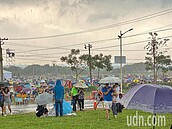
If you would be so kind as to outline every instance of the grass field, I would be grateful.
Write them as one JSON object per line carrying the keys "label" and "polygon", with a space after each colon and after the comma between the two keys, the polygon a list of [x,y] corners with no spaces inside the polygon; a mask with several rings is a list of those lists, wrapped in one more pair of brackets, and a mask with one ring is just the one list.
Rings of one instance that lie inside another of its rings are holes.
{"label": "grass field", "polygon": [[[133,129],[152,129],[152,125],[151,127],[127,126],[127,116],[136,115],[136,111],[134,110],[124,110],[123,113],[118,114],[118,118],[113,118],[112,113],[111,111],[111,119],[106,121],[105,116],[105,111],[103,110],[87,110],[83,112],[77,112],[77,116],[73,116],[53,117],[42,117],[40,118],[36,117],[34,113],[24,114],[15,114],[11,116],[9,115],[5,116],[7,117],[1,116],[0,117],[0,129],[49,129],[106,129],[128,129],[126,128]],[[156,127],[156,129],[170,129],[170,127],[172,123],[172,114],[167,114],[165,115],[166,119],[166,126]],[[153,115],[150,113],[146,113],[138,110],[138,114],[144,116],[144,118],[148,117],[148,115]]]}

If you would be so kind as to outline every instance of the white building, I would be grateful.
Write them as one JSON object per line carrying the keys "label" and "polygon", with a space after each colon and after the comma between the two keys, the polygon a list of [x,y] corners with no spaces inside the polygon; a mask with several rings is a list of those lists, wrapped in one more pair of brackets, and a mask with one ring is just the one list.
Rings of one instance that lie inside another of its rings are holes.
{"label": "white building", "polygon": [[5,79],[10,80],[8,79],[12,78],[12,72],[4,70],[3,71],[3,79]]}

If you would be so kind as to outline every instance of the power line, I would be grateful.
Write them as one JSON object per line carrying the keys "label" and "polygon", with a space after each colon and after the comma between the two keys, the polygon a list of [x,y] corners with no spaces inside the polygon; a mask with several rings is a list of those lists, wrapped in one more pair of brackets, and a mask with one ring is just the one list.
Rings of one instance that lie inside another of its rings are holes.
{"label": "power line", "polygon": [[[123,44],[123,46],[132,45],[139,44],[150,40],[142,40],[144,41],[130,42],[132,43]],[[114,45],[106,47],[101,47],[92,49],[92,50],[96,50],[110,48],[115,47],[119,47],[119,45]]]}
{"label": "power line", "polygon": [[[141,43],[151,41],[149,40],[142,40],[144,41],[130,42],[132,43],[123,44],[123,46],[133,45],[136,44],[140,44]],[[93,50],[104,49],[114,47],[119,47],[119,45],[111,45],[113,46],[103,47],[91,49]],[[163,37],[160,39],[171,38],[172,36],[166,36],[164,37]]]}
{"label": "power line", "polygon": [[[137,52],[143,52],[141,51],[145,52],[147,50],[138,50],[132,49],[134,50],[130,49],[132,50],[122,50],[125,51],[135,52],[139,51]],[[115,50],[109,49],[107,50],[100,49],[96,50],[93,51],[118,51],[120,50]]]}
{"label": "power line", "polygon": [[[26,60],[31,60],[42,61],[46,61],[51,62],[52,60],[39,59],[37,59],[31,58],[33,59],[28,58],[18,57],[19,59]],[[17,58],[16,57],[16,59],[17,59]]]}
{"label": "power line", "polygon": [[[151,40],[141,40],[143,41],[139,41],[128,43],[122,45],[124,46],[133,45],[142,43],[150,41]],[[112,48],[117,47],[119,47],[119,45],[113,45],[111,46],[105,47],[101,47],[92,49],[92,50],[97,51],[98,50],[102,51],[102,49]],[[60,53],[52,53],[38,54],[30,54],[33,55],[46,55],[59,54],[64,54],[69,52],[62,52]],[[166,37],[161,37],[164,38],[171,38],[172,36],[164,36]],[[81,50],[84,51],[86,50]],[[115,50],[114,49],[114,51],[115,51]],[[21,55],[20,54],[20,56],[21,56]],[[24,55],[23,54],[23,56],[24,56]]]}
{"label": "power line", "polygon": [[146,60],[144,59],[136,59],[138,58],[134,59],[128,58],[130,59],[127,58],[126,60]]}
{"label": "power line", "polygon": [[[124,38],[135,37],[136,36],[143,35],[147,34],[152,31],[156,29],[154,29],[141,33],[127,36],[122,37]],[[172,30],[172,28],[166,28],[168,29],[163,29],[155,31],[156,32],[160,32]]]}
{"label": "power line", "polygon": [[[25,44],[14,42],[7,42],[6,46],[7,45],[13,46],[13,45],[21,47],[31,47],[31,48],[35,47],[33,48],[38,47],[45,48],[49,46],[44,46],[36,45],[32,45],[27,43],[27,45]],[[12,44],[9,44],[10,43]]]}
{"label": "power line", "polygon": [[124,25],[133,23],[149,19],[160,16],[171,13],[172,11],[171,7],[170,9],[165,10],[158,12],[154,13],[144,16],[137,18],[122,22],[113,24],[100,27],[90,29],[86,30],[79,31],[77,32],[73,32],[64,34],[54,35],[44,36],[32,37],[26,38],[28,37],[20,38],[9,38],[9,40],[24,40],[39,39],[43,39],[50,38],[59,37],[73,35],[84,33],[91,32],[100,31],[98,30],[103,30],[115,27]]}
{"label": "power line", "polygon": [[[172,28],[161,29],[169,26],[172,26],[172,24],[169,24],[167,25],[156,28],[148,30],[144,32],[132,35],[126,36],[123,37],[125,38],[132,37],[141,35],[148,34],[148,33],[153,31],[158,32],[171,30]],[[26,45],[26,44],[24,44],[16,42],[9,42],[8,40],[6,44],[10,45],[7,43],[11,43],[11,45],[14,45],[15,43],[15,47],[17,43],[18,45],[24,47],[28,47],[28,46],[33,47],[35,47],[35,45],[31,45],[27,43],[27,45],[27,46]],[[92,41],[82,42],[82,44],[85,43],[87,43],[92,42],[92,43],[106,40],[110,40],[113,38],[109,39],[104,39]],[[38,45],[40,46],[36,45],[36,47],[41,47],[45,48],[48,46],[42,46]],[[81,44],[80,42],[79,44],[77,43],[76,45],[81,45]],[[56,47],[58,46],[53,46]],[[117,39],[116,37],[115,39]],[[65,45],[64,47],[66,47]]]}
{"label": "power line", "polygon": [[[58,47],[60,46],[56,47],[52,47],[40,49],[37,49],[25,51],[17,52],[19,53],[23,53],[37,51],[41,51],[45,50],[46,52],[46,50],[59,49],[64,49],[62,50],[66,49],[71,50],[70,48],[64,48],[67,47],[74,46],[86,44],[91,43],[93,44],[94,43],[106,42],[109,41],[118,40],[118,38],[111,38],[107,39],[99,40],[91,41],[83,42],[69,45],[65,45]],[[128,38],[137,36],[141,35],[148,34],[147,32],[149,32],[147,31],[145,32],[144,32],[132,35],[122,37],[124,38]],[[158,30],[155,32],[162,32],[172,30],[172,28],[168,28],[164,29]]]}
{"label": "power line", "polygon": [[[43,53],[37,54],[29,54],[32,55],[37,55],[35,56],[42,55],[47,55],[60,54],[66,54],[70,52],[60,52],[58,53],[47,53],[41,54]],[[20,56],[25,56],[25,55],[19,55]],[[27,56],[28,56],[27,54],[26,57]],[[18,56],[18,55],[17,55],[17,56]]]}
{"label": "power line", "polygon": [[52,56],[48,56],[40,55],[34,56],[36,55],[17,55],[16,58],[34,58],[32,57],[37,58],[61,58],[61,56],[55,56],[57,55]]}
{"label": "power line", "polygon": [[50,48],[38,49],[25,51],[19,52],[17,53],[24,53],[29,52],[40,51],[53,49],[57,49],[68,50],[72,50],[70,48],[66,48],[58,47],[52,47]]}

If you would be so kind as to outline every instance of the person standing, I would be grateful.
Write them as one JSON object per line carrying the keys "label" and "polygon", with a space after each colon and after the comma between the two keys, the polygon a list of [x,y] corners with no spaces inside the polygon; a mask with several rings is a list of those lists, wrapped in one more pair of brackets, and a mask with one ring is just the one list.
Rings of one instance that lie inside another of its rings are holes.
{"label": "person standing", "polygon": [[108,119],[111,119],[109,117],[109,113],[112,106],[112,95],[113,91],[112,87],[110,87],[108,83],[104,85],[106,86],[102,88],[103,95],[104,97],[104,101],[106,113],[106,119],[110,120]]}
{"label": "person standing", "polygon": [[8,87],[5,87],[3,92],[4,98],[4,114],[5,112],[4,116],[6,116],[6,107],[7,105],[10,112],[11,116],[12,115],[11,104],[10,93]]}
{"label": "person standing", "polygon": [[59,116],[59,106],[60,108],[60,116],[63,116],[63,106],[64,92],[64,88],[61,84],[61,82],[62,81],[58,80],[57,79],[56,84],[54,88],[54,93],[55,101],[56,109],[55,107],[56,115],[57,116]]}
{"label": "person standing", "polygon": [[118,95],[116,90],[116,86],[114,84],[113,88],[114,92],[112,94],[113,98],[112,96],[112,109],[113,115],[116,119],[117,115],[117,97]]}
{"label": "person standing", "polygon": [[2,110],[2,116],[3,114],[4,105],[3,92],[1,86],[0,88],[0,106]]}
{"label": "person standing", "polygon": [[78,99],[78,89],[77,88],[73,86],[71,90],[72,101],[73,107],[73,111],[76,112],[76,106]]}
{"label": "person standing", "polygon": [[115,89],[117,93],[117,94],[121,93],[121,89],[118,83],[115,83],[114,87],[117,89]]}
{"label": "person standing", "polygon": [[83,88],[80,88],[78,92],[78,100],[80,111],[83,111],[84,109],[84,93],[85,95]]}

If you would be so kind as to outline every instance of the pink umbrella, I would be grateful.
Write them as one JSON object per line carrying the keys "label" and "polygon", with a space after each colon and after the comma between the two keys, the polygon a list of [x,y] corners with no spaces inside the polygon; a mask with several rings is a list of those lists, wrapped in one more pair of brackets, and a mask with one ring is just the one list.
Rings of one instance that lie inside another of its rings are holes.
{"label": "pink umbrella", "polygon": [[14,89],[16,92],[21,92],[23,88],[22,86],[15,86]]}

